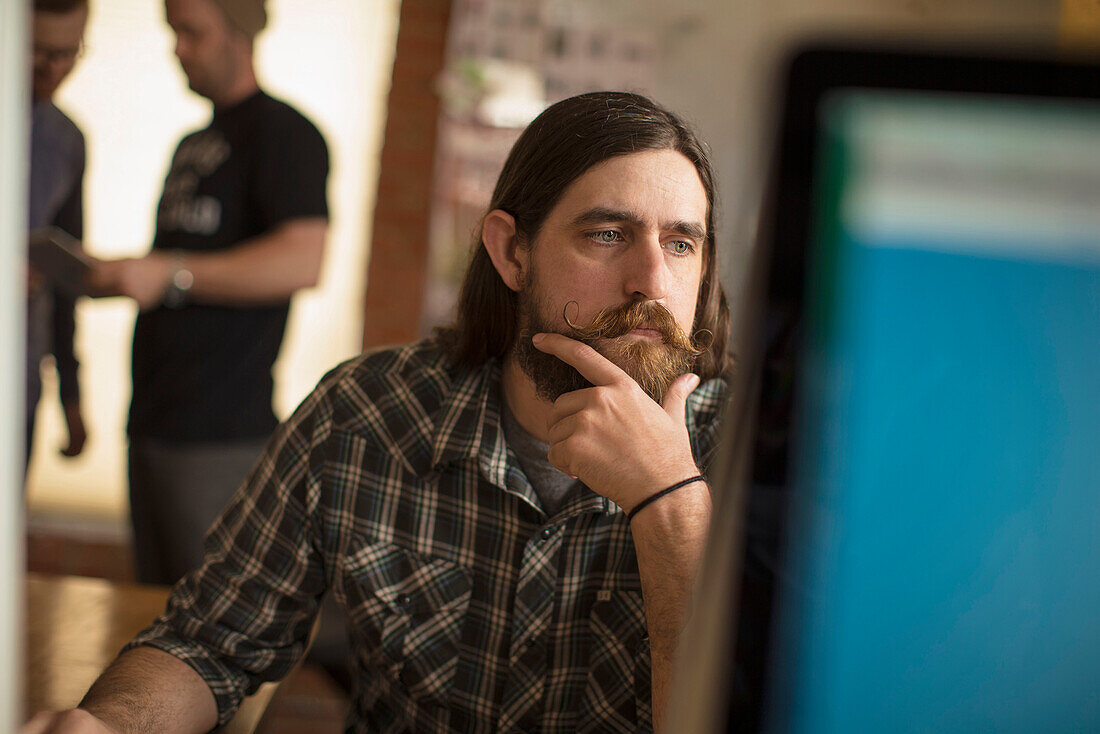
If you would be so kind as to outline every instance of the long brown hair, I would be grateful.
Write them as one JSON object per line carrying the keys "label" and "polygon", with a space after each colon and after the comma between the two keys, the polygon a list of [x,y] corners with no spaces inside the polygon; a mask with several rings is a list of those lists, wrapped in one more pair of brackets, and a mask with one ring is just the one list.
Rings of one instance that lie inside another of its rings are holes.
{"label": "long brown hair", "polygon": [[[709,347],[695,359],[694,370],[704,380],[720,375],[728,365],[727,344],[730,318],[727,300],[718,277],[715,237],[716,186],[708,154],[696,136],[679,118],[642,95],[618,92],[595,92],[568,98],[547,108],[525,130],[514,145],[502,169],[487,211],[500,209],[512,215],[521,243],[533,243],[546,217],[572,182],[593,166],[616,156],[650,150],[675,150],[694,164],[707,195],[705,256],[693,332],[707,331],[714,335]],[[455,366],[477,366],[508,352],[518,334],[517,294],[504,284],[482,244],[481,226],[473,242],[473,254],[462,284],[455,323],[439,332]]]}

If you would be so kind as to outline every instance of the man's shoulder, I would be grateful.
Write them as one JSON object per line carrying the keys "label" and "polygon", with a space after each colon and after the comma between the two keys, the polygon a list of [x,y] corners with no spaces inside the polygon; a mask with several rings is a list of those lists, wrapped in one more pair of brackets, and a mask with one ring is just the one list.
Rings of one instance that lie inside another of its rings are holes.
{"label": "man's shoulder", "polygon": [[82,153],[85,145],[84,136],[78,125],[62,110],[52,102],[44,102],[38,112],[41,128],[40,134],[44,134],[54,141],[62,142],[66,145],[78,150]]}
{"label": "man's shoulder", "polygon": [[201,140],[211,135],[217,135],[212,124],[209,124],[204,127],[191,130],[183,135],[177,144],[177,150],[184,147],[190,141]]}
{"label": "man's shoulder", "polygon": [[299,110],[286,101],[272,96],[266,92],[261,90],[257,97],[256,102],[257,119],[263,122],[265,127],[274,129],[287,128],[294,130],[308,131],[320,137],[322,135],[313,121]]}
{"label": "man's shoulder", "polygon": [[333,408],[333,422],[335,427],[354,432],[384,423],[392,428],[400,424],[413,424],[435,413],[451,393],[456,374],[446,353],[434,338],[415,343],[373,350],[346,361],[331,371],[322,381],[319,389],[327,393]]}
{"label": "man's shoulder", "polygon": [[417,382],[428,376],[445,379],[445,375],[449,374],[448,357],[437,341],[429,338],[421,341],[403,345],[374,349],[361,354],[345,363],[349,376],[357,383],[363,385],[371,384],[380,380],[388,381],[397,380]]}
{"label": "man's shoulder", "polygon": [[728,398],[728,388],[731,381],[731,375],[727,373],[708,380],[699,385],[688,398],[686,418],[694,453],[700,466],[704,468],[710,467],[719,443],[721,432],[721,422],[725,415]]}
{"label": "man's shoulder", "polygon": [[720,417],[727,400],[727,396],[731,375],[724,374],[703,382],[693,391],[688,400],[688,408],[698,424],[708,424],[717,421]]}

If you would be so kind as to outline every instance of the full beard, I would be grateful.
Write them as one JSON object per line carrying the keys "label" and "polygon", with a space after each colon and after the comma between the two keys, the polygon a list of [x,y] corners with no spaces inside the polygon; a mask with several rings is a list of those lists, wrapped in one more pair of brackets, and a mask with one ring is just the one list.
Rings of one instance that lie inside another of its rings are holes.
{"label": "full beard", "polygon": [[[565,393],[593,386],[575,368],[554,356],[535,349],[531,341],[533,335],[540,332],[559,333],[587,344],[625,372],[657,403],[661,403],[668,388],[675,379],[690,370],[696,357],[702,352],[683,331],[667,308],[655,301],[636,301],[602,310],[585,326],[574,325],[564,313],[567,328],[557,328],[544,318],[539,304],[528,288],[520,297],[521,327],[513,352],[521,369],[535,385],[537,396],[551,403]],[[626,339],[628,332],[643,326],[659,331],[661,339]]]}

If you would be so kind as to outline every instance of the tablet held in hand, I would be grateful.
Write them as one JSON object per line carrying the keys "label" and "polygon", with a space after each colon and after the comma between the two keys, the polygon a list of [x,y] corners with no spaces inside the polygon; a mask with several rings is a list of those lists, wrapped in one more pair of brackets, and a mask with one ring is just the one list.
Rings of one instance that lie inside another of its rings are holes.
{"label": "tablet held in hand", "polygon": [[30,233],[28,254],[31,266],[56,289],[66,295],[73,297],[87,294],[85,276],[92,266],[92,260],[83,252],[80,242],[59,228],[50,226],[34,230]]}

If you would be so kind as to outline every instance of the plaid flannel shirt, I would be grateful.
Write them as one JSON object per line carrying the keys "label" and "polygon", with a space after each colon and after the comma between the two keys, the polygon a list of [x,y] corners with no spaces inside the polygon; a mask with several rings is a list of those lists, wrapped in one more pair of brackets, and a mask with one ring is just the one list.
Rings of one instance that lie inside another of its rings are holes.
{"label": "plaid flannel shirt", "polygon": [[[334,369],[277,432],[253,471],[207,536],[205,564],[175,585],[165,614],[129,645],[152,645],[189,663],[210,685],[223,724],[260,682],[285,676],[304,651],[321,596],[329,588],[348,615],[353,648],[355,686],[348,732],[636,732],[651,729],[650,660],[637,562],[627,519],[616,505],[586,488],[548,518],[503,436],[500,414],[500,364],[493,362],[477,370],[451,371],[436,344],[429,342],[363,355]],[[687,425],[697,461],[705,466],[714,447],[726,382],[712,379],[695,390],[688,402]]]}

